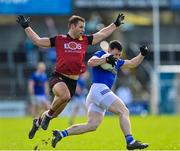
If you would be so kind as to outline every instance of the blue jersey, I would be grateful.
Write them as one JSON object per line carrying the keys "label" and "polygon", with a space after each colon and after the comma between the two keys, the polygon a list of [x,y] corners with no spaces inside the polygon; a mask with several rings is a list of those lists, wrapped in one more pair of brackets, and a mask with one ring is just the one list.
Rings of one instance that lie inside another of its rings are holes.
{"label": "blue jersey", "polygon": [[[95,83],[101,83],[105,84],[111,89],[112,86],[114,82],[116,74],[120,68],[124,63],[124,60],[120,59],[118,59],[116,66],[115,65],[114,70],[117,72],[115,73],[111,71],[105,70],[99,66],[92,67],[92,82]],[[98,51],[93,55],[98,57],[99,57],[99,58],[106,53],[105,51],[101,50],[99,51]]]}
{"label": "blue jersey", "polygon": [[84,89],[86,85],[86,81],[80,76],[77,82],[77,85],[79,85],[81,89]]}
{"label": "blue jersey", "polygon": [[49,81],[48,80],[47,75],[45,73],[41,73],[35,72],[31,75],[30,79],[34,81],[34,94],[37,95],[44,95],[45,93],[45,82]]}

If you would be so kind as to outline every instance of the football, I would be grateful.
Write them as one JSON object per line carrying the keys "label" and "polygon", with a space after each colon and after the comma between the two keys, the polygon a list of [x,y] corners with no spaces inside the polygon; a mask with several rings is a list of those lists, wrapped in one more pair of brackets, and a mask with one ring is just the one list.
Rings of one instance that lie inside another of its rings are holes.
{"label": "football", "polygon": [[[105,70],[112,71],[114,69],[112,65],[108,63],[105,63],[100,65],[102,69],[103,68]],[[101,58],[105,58],[109,56],[110,55],[112,54],[107,53],[103,55],[102,54]]]}

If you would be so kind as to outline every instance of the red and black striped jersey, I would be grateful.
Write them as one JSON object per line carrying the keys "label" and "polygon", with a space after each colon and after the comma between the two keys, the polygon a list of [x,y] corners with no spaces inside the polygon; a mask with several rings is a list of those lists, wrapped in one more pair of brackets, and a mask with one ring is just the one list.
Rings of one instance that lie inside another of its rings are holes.
{"label": "red and black striped jersey", "polygon": [[59,35],[52,38],[50,38],[51,46],[56,48],[56,61],[55,70],[56,72],[65,74],[70,75],[78,75],[86,71],[85,67],[84,62],[87,46],[92,44],[93,36],[83,35],[78,39],[75,39],[71,38],[68,34],[66,35]]}

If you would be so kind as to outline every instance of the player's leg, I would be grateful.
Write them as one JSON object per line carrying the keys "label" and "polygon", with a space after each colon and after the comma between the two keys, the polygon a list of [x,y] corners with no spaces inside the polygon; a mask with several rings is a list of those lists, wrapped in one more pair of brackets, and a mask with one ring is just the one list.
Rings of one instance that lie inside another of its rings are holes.
{"label": "player's leg", "polygon": [[[36,132],[39,128],[41,120],[41,115],[40,118],[34,118],[32,124],[32,126],[30,130],[28,135],[29,139],[31,139],[35,136]],[[40,114],[37,113],[40,113],[41,109],[41,101],[40,103],[41,100],[36,96],[34,96],[33,99],[35,101],[31,101],[33,105],[33,110],[32,111],[34,115],[34,117],[36,117]]]}
{"label": "player's leg", "polygon": [[98,127],[102,121],[103,117],[103,114],[98,112],[89,112],[88,115],[88,121],[86,123],[82,124],[77,124],[73,125],[67,129],[68,134],[71,135],[77,135],[88,132],[95,131]]}
{"label": "player's leg", "polygon": [[50,104],[48,100],[46,98],[44,101],[43,99],[42,105],[43,111],[48,110],[50,108]]}
{"label": "player's leg", "polygon": [[[42,119],[43,116],[45,115],[44,111],[47,111],[50,107],[49,99],[48,101],[47,98],[45,95],[43,95],[40,97],[41,99],[39,103],[39,111],[38,109],[39,113],[38,115],[42,115],[40,116],[41,118],[39,118],[39,120]],[[39,121],[39,122],[40,122],[41,121]]]}
{"label": "player's leg", "polygon": [[50,121],[53,117],[53,114],[58,110],[59,106],[61,106],[63,104],[69,103],[67,102],[70,100],[71,96],[69,90],[67,86],[64,82],[59,82],[55,84],[53,88],[53,92],[55,96],[53,101],[50,107],[50,108],[43,118],[41,123],[41,127],[45,130],[47,129]]}
{"label": "player's leg", "polygon": [[45,130],[46,130],[49,124],[50,120],[54,117],[58,116],[57,113],[61,113],[64,108],[71,98],[75,92],[77,81],[69,78],[57,73],[53,73],[52,76],[49,81],[50,85],[51,88],[55,96],[50,108],[50,109],[45,115],[43,119],[42,118],[41,127]]}
{"label": "player's leg", "polygon": [[72,98],[71,105],[71,111],[68,124],[69,124],[69,126],[73,125],[76,117],[81,106],[81,97],[79,96],[75,96]]}
{"label": "player's leg", "polygon": [[102,109],[93,102],[93,98],[92,95],[93,91],[90,89],[88,96],[87,95],[86,105],[88,109],[87,118],[88,116],[88,121],[85,123],[81,124],[77,124],[73,125],[70,127],[63,131],[56,131],[58,130],[53,131],[52,147],[55,147],[58,142],[64,137],[72,135],[76,135],[92,131],[95,131],[102,121],[105,112],[106,111]]}
{"label": "player's leg", "polygon": [[[114,93],[112,96],[112,99],[114,94],[114,98],[116,98],[108,108],[108,110],[118,115],[119,117],[120,126],[124,134],[127,144],[127,149],[131,150],[136,149],[143,149],[148,147],[148,144],[144,143],[141,143],[135,140],[134,139],[132,135],[131,128],[131,126],[129,116],[129,112],[127,108],[120,98],[117,98]],[[104,104],[106,104],[105,101]]]}
{"label": "player's leg", "polygon": [[81,107],[84,111],[85,115],[87,115],[87,109],[86,104],[86,100],[85,96],[81,96],[81,100],[79,104],[80,104]]}
{"label": "player's leg", "polygon": [[47,111],[45,111],[38,117],[40,118],[34,118],[32,124],[32,128],[30,130],[28,135],[29,139],[32,139],[35,135],[40,126],[42,119],[45,115]]}
{"label": "player's leg", "polygon": [[86,123],[78,124],[73,125],[65,130],[61,131],[55,130],[53,132],[52,147],[54,147],[55,149],[56,144],[64,137],[66,137],[72,135],[77,135],[89,132],[95,131],[102,121],[103,117],[103,114],[98,112],[97,112],[92,111],[88,112],[88,121]]}
{"label": "player's leg", "polygon": [[65,102],[61,104],[58,108],[53,114],[52,118],[56,118],[64,109],[68,103],[69,102]]}
{"label": "player's leg", "polygon": [[41,95],[37,95],[35,96],[36,98],[36,113],[35,111],[36,115],[35,117],[37,117],[44,111],[45,111],[43,108],[43,103],[44,99]]}
{"label": "player's leg", "polygon": [[37,107],[38,109],[38,104],[37,97],[34,95],[30,97],[30,112],[33,117],[36,117],[38,115],[38,111]]}
{"label": "player's leg", "polygon": [[78,114],[79,108],[79,107],[80,106],[77,105],[73,106],[70,117],[69,118],[69,124],[70,126],[73,125],[77,114]]}
{"label": "player's leg", "polygon": [[131,128],[129,116],[129,111],[123,102],[118,99],[116,99],[116,101],[115,99],[111,105],[110,105],[108,109],[109,111],[114,113],[118,115],[119,117],[120,126],[124,134],[124,135],[128,135],[132,133],[131,130]]}
{"label": "player's leg", "polygon": [[31,110],[31,114],[34,118],[35,117],[38,115],[38,104],[35,102],[34,101],[31,105],[30,110]]}
{"label": "player's leg", "polygon": [[[64,92],[64,94],[69,94],[69,89],[68,91],[67,87],[64,82],[59,82],[63,84],[62,88],[60,88],[57,86],[59,88],[54,88],[54,94],[57,94],[54,97],[53,103],[52,104],[50,110],[45,111],[42,115],[38,117],[40,118],[37,118],[33,119],[33,122],[31,130],[29,132],[29,138],[31,139],[35,136],[36,132],[41,124],[41,126],[43,129],[47,129],[48,126],[51,119],[58,116],[62,111],[64,109],[68,102],[69,98],[69,96],[63,95],[61,94],[63,93],[59,93],[56,91]],[[59,84],[58,82],[54,87]],[[63,89],[65,86],[65,90]]]}

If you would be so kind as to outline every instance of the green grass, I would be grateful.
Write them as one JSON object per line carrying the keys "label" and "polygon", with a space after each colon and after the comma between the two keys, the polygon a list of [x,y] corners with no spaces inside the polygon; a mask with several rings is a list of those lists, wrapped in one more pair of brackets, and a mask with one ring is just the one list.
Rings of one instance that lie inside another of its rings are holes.
{"label": "green grass", "polygon": [[[148,116],[144,117],[134,116],[131,117],[132,129],[134,137],[144,142],[148,142],[150,145],[147,150],[180,150],[180,116]],[[32,118],[28,117],[24,118],[0,118],[0,149],[7,150],[32,150],[37,144],[40,150],[50,150],[54,149],[50,146],[50,142],[46,145],[42,144],[42,139],[46,140],[52,136],[51,131],[54,129],[63,129],[67,127],[68,119],[69,118],[61,117],[53,120],[50,125],[49,129],[47,131],[39,130],[37,134],[33,140],[29,140],[27,136],[29,130],[31,126]],[[103,122],[96,132],[93,132],[77,136],[71,136],[64,139],[59,143],[57,145],[56,149],[59,150],[122,150],[126,149],[125,141],[122,132],[119,127],[118,120],[117,116],[110,117],[105,117]],[[75,122],[85,122],[86,118],[78,118]]]}

